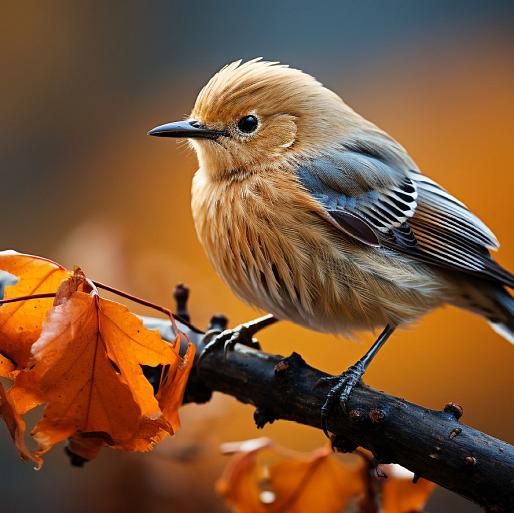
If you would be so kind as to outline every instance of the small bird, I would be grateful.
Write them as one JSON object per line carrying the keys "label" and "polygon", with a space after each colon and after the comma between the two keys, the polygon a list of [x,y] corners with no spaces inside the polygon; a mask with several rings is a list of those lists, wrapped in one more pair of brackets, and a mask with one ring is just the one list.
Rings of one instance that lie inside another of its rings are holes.
{"label": "small bird", "polygon": [[255,332],[279,319],[288,320],[317,331],[346,335],[358,330],[384,329],[371,348],[357,363],[338,376],[324,379],[331,386],[321,411],[322,426],[326,433],[328,415],[338,400],[344,409],[353,387],[358,383],[372,359],[397,327],[410,325],[423,315],[446,302],[485,317],[497,331],[514,344],[514,299],[504,287],[514,287],[514,276],[493,260],[488,250],[500,246],[493,233],[464,204],[422,173],[403,147],[381,129],[352,110],[342,99],[307,73],[278,63],[258,59],[228,64],[215,74],[200,92],[189,119],[152,128],[148,135],[187,138],[196,152],[199,164],[192,186],[192,208],[197,234],[216,271],[239,297],[271,314],[222,333],[207,346],[203,356],[222,344],[229,350],[238,341],[250,343]]}

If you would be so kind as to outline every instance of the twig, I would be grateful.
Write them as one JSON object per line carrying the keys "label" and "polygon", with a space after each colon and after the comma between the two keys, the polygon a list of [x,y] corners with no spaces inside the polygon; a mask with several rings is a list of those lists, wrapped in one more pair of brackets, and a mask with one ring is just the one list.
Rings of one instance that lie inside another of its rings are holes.
{"label": "twig", "polygon": [[202,331],[187,320],[174,313],[169,309],[133,295],[113,287],[94,280],[91,282],[97,287],[108,291],[142,305],[154,309],[163,313],[170,318],[180,322],[189,329],[197,333],[202,333]]}

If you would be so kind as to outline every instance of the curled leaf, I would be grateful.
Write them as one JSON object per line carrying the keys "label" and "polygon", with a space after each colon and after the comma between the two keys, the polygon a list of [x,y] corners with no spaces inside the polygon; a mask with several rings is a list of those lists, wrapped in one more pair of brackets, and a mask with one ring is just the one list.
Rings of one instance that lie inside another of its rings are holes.
{"label": "curled leaf", "polygon": [[13,372],[15,371],[16,367],[11,360],[1,355],[0,356],[0,377],[11,378],[13,378]]}
{"label": "curled leaf", "polygon": [[[28,368],[19,373],[9,395],[20,415],[39,404],[47,403],[43,416],[32,432],[40,447],[36,455],[40,456],[64,439],[87,433],[90,438],[100,438],[103,443],[118,449],[146,451],[175,428],[167,417],[176,422],[173,409],[178,407],[189,368],[171,345],[163,341],[156,331],[147,330],[139,319],[123,305],[101,298],[78,268],[72,277],[62,284],[56,295],[56,306],[50,311],[39,338],[32,346]],[[141,365],[150,366],[162,365],[173,370],[178,379],[171,379],[164,407],[169,410],[164,416],[152,387],[143,374]]]}
{"label": "curled leaf", "polygon": [[13,441],[21,457],[26,460],[30,460],[36,463],[37,467],[41,467],[41,460],[30,452],[26,446],[24,436],[26,427],[25,423],[14,407],[2,384],[0,382],[0,415],[3,419],[7,427]]}
{"label": "curled leaf", "polygon": [[420,479],[413,483],[414,474],[405,469],[399,465],[385,465],[384,470],[388,478],[383,482],[381,498],[382,507],[384,513],[412,513],[421,512],[436,485],[432,482],[425,479]]}
{"label": "curled leaf", "polygon": [[[315,511],[319,513],[339,513],[352,504],[356,504],[364,495],[365,487],[362,477],[362,464],[351,467],[343,465],[338,459],[333,457],[330,449],[322,448],[308,455],[300,455],[280,448],[266,438],[261,443],[254,441],[244,447],[247,451],[237,453],[226,469],[223,476],[217,483],[217,490],[238,513],[304,513]],[[258,456],[264,453],[276,457],[281,457],[281,461],[270,464],[259,463]]]}
{"label": "curled leaf", "polygon": [[68,444],[66,447],[66,451],[70,458],[72,465],[80,467],[85,463],[94,459],[102,448],[107,445],[105,440],[101,435],[93,433],[78,433],[68,439]]}
{"label": "curled leaf", "polygon": [[[178,431],[180,427],[180,422],[178,410],[182,403],[183,397],[187,383],[188,377],[194,361],[195,351],[195,346],[187,340],[187,351],[183,357],[178,356],[175,352],[176,357],[168,369],[165,369],[165,373],[158,392],[157,397],[164,416],[174,432]],[[180,345],[180,334],[176,340],[174,345],[179,351]]]}
{"label": "curled leaf", "polygon": [[307,455],[301,454],[282,448],[266,437],[253,440],[222,445],[223,452],[234,455],[217,484],[217,490],[237,513],[339,513],[343,512],[364,513],[414,513],[421,510],[435,486],[432,482],[421,480],[416,484],[412,484],[412,474],[397,465],[388,465],[383,467],[390,477],[386,479],[379,479],[371,469],[372,457],[367,451],[359,451],[362,457],[350,462],[344,462],[328,448],[321,448]]}

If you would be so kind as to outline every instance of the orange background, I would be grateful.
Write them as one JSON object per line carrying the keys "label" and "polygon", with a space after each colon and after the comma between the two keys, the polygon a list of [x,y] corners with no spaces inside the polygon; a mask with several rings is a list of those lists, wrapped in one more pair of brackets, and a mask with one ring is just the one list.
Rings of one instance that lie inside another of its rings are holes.
{"label": "orange background", "polygon": [[[514,187],[512,38],[507,29],[513,18],[508,2],[432,2],[430,6],[407,2],[386,2],[379,8],[331,2],[300,12],[267,4],[214,9],[210,4],[153,3],[144,7],[133,2],[93,6],[88,3],[55,1],[7,8],[2,36],[2,152],[0,222],[0,246],[50,257],[66,265],[80,264],[93,278],[169,306],[173,284],[184,281],[192,290],[190,306],[193,322],[204,327],[213,313],[224,312],[234,325],[255,316],[255,311],[238,301],[213,272],[195,236],[189,205],[191,178],[197,164],[193,154],[173,141],[145,137],[148,128],[179,118],[190,110],[197,92],[215,70],[230,60],[258,55],[287,62],[313,74],[360,112],[399,139],[424,171],[464,201],[492,228],[502,244],[497,260],[514,271],[512,192]],[[210,404],[182,409],[183,431],[148,455],[129,455],[107,451],[80,471],[71,468],[58,448],[37,475],[17,458],[4,428],[0,428],[0,496],[8,511],[125,511],[226,511],[212,487],[225,461],[217,452],[219,442],[269,435],[285,446],[308,451],[326,443],[319,431],[280,421],[257,433],[252,420],[252,408],[218,395]],[[464,406],[464,422],[495,436],[514,443],[514,349],[480,319],[451,307],[429,314],[415,328],[395,335],[365,375],[368,384],[436,410],[451,400]],[[310,364],[336,374],[360,357],[373,338],[367,333],[358,343],[319,334],[283,322],[260,335],[264,350],[282,354],[298,351]],[[439,491],[428,511],[476,511],[467,503]],[[150,313],[134,305],[137,313]]]}

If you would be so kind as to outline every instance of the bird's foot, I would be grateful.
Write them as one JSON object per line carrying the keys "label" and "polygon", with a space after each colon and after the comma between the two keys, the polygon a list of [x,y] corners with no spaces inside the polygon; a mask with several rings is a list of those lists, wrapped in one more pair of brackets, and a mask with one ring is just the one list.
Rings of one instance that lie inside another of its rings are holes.
{"label": "bird's foot", "polygon": [[241,344],[256,349],[260,349],[260,344],[253,336],[255,333],[255,326],[251,323],[246,323],[238,326],[233,329],[228,329],[221,332],[212,331],[207,333],[203,339],[206,343],[198,359],[197,366],[199,367],[205,356],[219,349],[223,348],[224,357],[226,358],[229,351],[233,350],[233,349],[236,344]]}
{"label": "bird's foot", "polygon": [[321,409],[321,422],[322,428],[326,436],[329,437],[328,426],[328,418],[333,408],[338,401],[344,411],[347,412],[347,402],[353,389],[359,382],[366,369],[364,364],[360,361],[350,367],[344,372],[338,376],[332,376],[321,378],[316,386],[331,385],[331,388],[326,396],[325,401]]}

